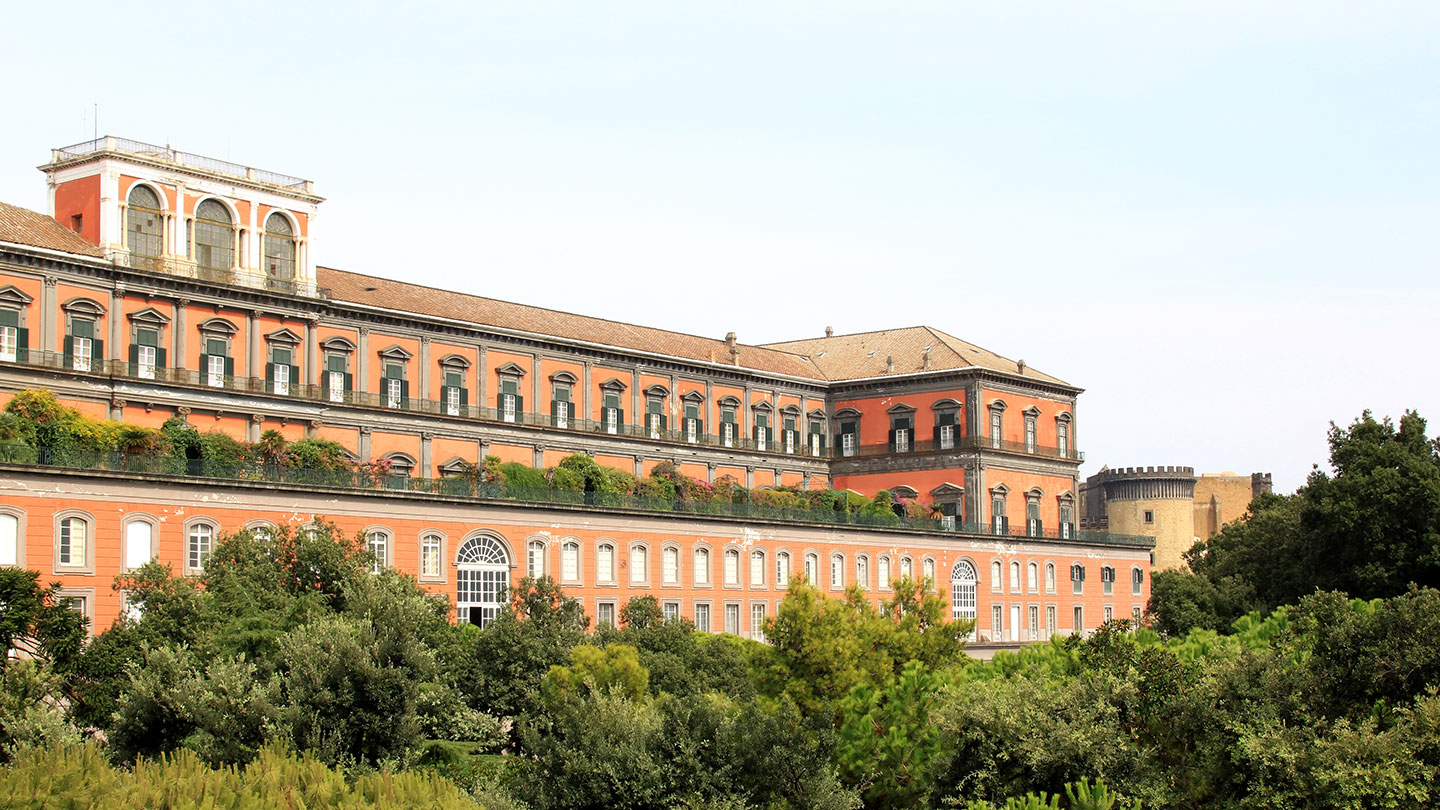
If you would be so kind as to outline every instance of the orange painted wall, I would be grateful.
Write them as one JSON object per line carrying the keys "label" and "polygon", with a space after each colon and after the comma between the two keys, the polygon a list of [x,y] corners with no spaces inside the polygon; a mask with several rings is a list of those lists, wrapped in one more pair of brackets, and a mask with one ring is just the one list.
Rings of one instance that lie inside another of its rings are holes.
{"label": "orange painted wall", "polygon": [[405,379],[410,382],[411,397],[425,398],[419,387],[419,341],[412,338],[389,335],[373,330],[369,337],[369,349],[370,353],[368,375],[368,391],[378,392],[382,390],[381,381],[384,375],[384,362],[379,356],[380,351],[396,346],[410,353],[411,358],[405,365]]}
{"label": "orange painted wall", "polygon": [[62,183],[55,188],[55,219],[67,228],[71,227],[73,215],[80,214],[82,218],[80,234],[91,243],[99,244],[99,222],[101,177],[97,174]]}
{"label": "orange painted wall", "polygon": [[[108,291],[62,283],[56,286],[56,302],[61,308],[56,311],[55,345],[47,348],[55,352],[62,352],[66,333],[64,304],[80,297],[94,302],[106,310],[106,314],[96,318],[94,333],[95,337],[105,341],[105,356],[109,357],[112,351],[109,338],[109,321],[112,316]],[[30,327],[32,345],[39,345],[40,335],[40,324],[38,317],[31,320]],[[36,308],[38,314],[39,295],[31,306]]]}
{"label": "orange painted wall", "polygon": [[413,434],[404,434],[376,431],[371,434],[371,450],[372,458],[377,460],[393,453],[404,453],[417,460],[420,456],[420,437]]}
{"label": "orange painted wall", "polygon": [[[433,462],[437,467],[457,457],[472,464],[478,463],[478,447],[476,441],[449,439],[437,437],[432,440],[432,454]],[[421,475],[434,476],[439,475],[434,469]]]}
{"label": "orange painted wall", "polygon": [[[1063,401],[1019,395],[1008,392],[998,392],[982,389],[981,393],[983,434],[989,436],[989,406],[997,400],[1003,400],[1006,406],[1003,422],[1003,438],[1008,441],[1024,442],[1025,411],[1032,407],[1038,408],[1040,413],[1036,420],[1037,434],[1036,444],[1048,447],[1056,446],[1057,423],[1056,418],[1059,414],[1070,410],[1068,401]],[[1074,446],[1073,432],[1070,445]]]}
{"label": "orange painted wall", "polygon": [[[861,412],[860,427],[860,441],[862,445],[883,444],[888,443],[891,417],[887,410],[897,405],[906,405],[915,408],[914,418],[915,440],[920,441],[931,440],[935,423],[933,406],[936,402],[949,399],[964,403],[964,390],[955,391],[908,394],[893,396],[840,400],[835,403],[835,411],[852,407]],[[959,411],[959,422],[963,429],[965,422],[963,404]]]}
{"label": "orange painted wall", "polygon": [[533,462],[533,449],[528,446],[520,446],[501,444],[491,444],[487,453],[498,457],[502,463],[515,462],[530,466]]}
{"label": "orange painted wall", "polygon": [[[475,348],[433,340],[430,347],[430,370],[429,391],[419,392],[418,396],[437,401],[441,400],[440,392],[444,384],[444,374],[439,360],[451,355],[457,355],[469,361],[471,367],[463,373],[464,387],[468,391],[469,403],[473,405],[481,405],[477,401],[477,394],[474,377],[478,353]],[[414,382],[411,387],[418,392],[418,382]]]}
{"label": "orange painted wall", "polygon": [[[573,409],[579,409],[583,383],[583,365],[579,363],[542,358],[541,365],[541,401],[531,409],[545,415],[550,414],[555,384],[550,378],[561,371],[566,371],[575,377],[576,382],[572,385],[570,397]],[[583,418],[583,414],[572,414]]]}

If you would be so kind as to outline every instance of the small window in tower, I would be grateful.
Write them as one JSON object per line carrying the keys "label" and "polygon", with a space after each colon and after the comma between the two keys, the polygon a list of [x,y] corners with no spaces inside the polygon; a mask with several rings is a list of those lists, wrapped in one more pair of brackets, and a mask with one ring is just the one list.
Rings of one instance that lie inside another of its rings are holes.
{"label": "small window in tower", "polygon": [[1143,516],[1143,520],[1145,524],[1154,524],[1154,514],[1153,510],[1144,510]]}
{"label": "small window in tower", "polygon": [[76,233],[81,233],[83,226],[83,214],[73,214],[71,217],[71,230]]}

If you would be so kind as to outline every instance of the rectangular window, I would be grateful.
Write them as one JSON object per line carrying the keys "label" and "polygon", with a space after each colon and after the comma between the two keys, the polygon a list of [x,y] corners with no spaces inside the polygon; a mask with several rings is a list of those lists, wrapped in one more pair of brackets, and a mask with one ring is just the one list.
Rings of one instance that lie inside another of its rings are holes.
{"label": "rectangular window", "polygon": [[137,328],[135,344],[132,350],[135,376],[145,379],[155,379],[157,375],[157,370],[159,355],[159,333],[157,329]]}
{"label": "rectangular window", "polygon": [[602,402],[603,422],[604,432],[611,434],[618,434],[621,422],[620,417],[620,396],[616,393],[604,393]]}
{"label": "rectangular window", "polygon": [[1132,596],[1141,596],[1143,591],[1143,573],[1138,569],[1132,570]]}
{"label": "rectangular window", "polygon": [[662,606],[664,621],[668,623],[677,622],[679,619],[680,607],[678,603],[672,602],[665,602]]}
{"label": "rectangular window", "polygon": [[812,432],[809,437],[809,443],[810,453],[812,457],[820,457],[822,449],[822,438],[820,434]]}
{"label": "rectangular window", "polygon": [[19,321],[20,311],[12,309],[0,309],[0,361],[13,362],[19,360],[19,351],[21,347]]}
{"label": "rectangular window", "polygon": [[1055,605],[1050,605],[1046,607],[1046,628],[1047,636],[1054,635],[1057,627],[1057,611]]}
{"label": "rectangular window", "polygon": [[1153,510],[1144,510],[1143,515],[1143,522],[1146,524],[1154,524],[1154,514]]}
{"label": "rectangular window", "polygon": [[1025,419],[1025,446],[1026,452],[1033,453],[1036,451],[1037,437],[1036,418],[1031,415],[1027,415]]}
{"label": "rectangular window", "polygon": [[460,397],[461,389],[453,388],[447,388],[445,400],[445,406],[447,415],[458,416],[460,413],[461,402]]}
{"label": "rectangular window", "polygon": [[125,548],[124,553],[125,567],[132,570],[141,567],[152,558],[153,525],[141,520],[133,520],[125,525]]}
{"label": "rectangular window", "polygon": [[902,428],[895,431],[895,452],[900,453],[909,452],[910,448],[910,432],[908,428]]}
{"label": "rectangular window", "polygon": [[519,410],[518,382],[514,380],[501,380],[500,405],[500,420],[511,424],[517,421]]}
{"label": "rectangular window", "polygon": [[70,366],[74,371],[89,372],[94,366],[94,361],[98,359],[100,354],[101,342],[94,338],[95,322],[76,318],[71,321],[71,336],[66,350],[70,355]]}
{"label": "rectangular window", "polygon": [[992,641],[1003,641],[1003,607],[995,604],[992,608]]}
{"label": "rectangular window", "polygon": [[1082,605],[1073,607],[1073,623],[1072,628],[1074,633],[1079,634],[1083,632],[1084,626],[1084,613]]}
{"label": "rectangular window", "polygon": [[784,452],[787,454],[795,454],[795,439],[797,431],[788,428],[785,432]]}
{"label": "rectangular window", "polygon": [[386,407],[391,408],[400,408],[402,403],[402,381],[398,379],[386,379]]}
{"label": "rectangular window", "polygon": [[710,622],[710,605],[705,603],[698,603],[694,605],[694,623],[696,631],[708,633],[711,629]]}
{"label": "rectangular window", "polygon": [[722,411],[721,420],[721,440],[722,446],[729,448],[733,447],[737,431],[735,421],[735,412],[731,409],[726,409]]}
{"label": "rectangular window", "polygon": [[1028,633],[1030,641],[1039,639],[1039,610],[1038,606],[1030,606],[1028,612]]}
{"label": "rectangular window", "polygon": [[211,338],[205,340],[205,346],[204,369],[206,377],[206,384],[211,387],[223,387],[231,364],[228,355],[228,347],[226,341],[222,339]]}
{"label": "rectangular window", "polygon": [[1142,608],[1138,605],[1132,607],[1132,627],[1139,627],[1142,622]]}
{"label": "rectangular window", "polygon": [[87,337],[74,337],[73,341],[72,370],[84,372],[90,372],[92,365],[92,339]]}
{"label": "rectangular window", "polygon": [[763,553],[758,551],[753,551],[750,557],[750,582],[752,587],[765,587],[765,557]]}
{"label": "rectangular window", "polygon": [[421,576],[434,578],[441,576],[441,537],[434,535],[428,535],[422,540],[421,559]]}
{"label": "rectangular window", "polygon": [[952,424],[940,425],[938,436],[938,447],[943,450],[954,449],[955,426]]}
{"label": "rectangular window", "polygon": [[991,444],[992,448],[1000,448],[1002,444],[1003,420],[1003,412],[997,409],[992,409],[990,413],[990,422]]}
{"label": "rectangular window", "polygon": [[768,416],[761,414],[755,414],[755,435],[756,449],[760,451],[767,451],[769,436]]}
{"label": "rectangular window", "polygon": [[569,403],[562,401],[555,402],[555,426],[562,429],[568,429]]}
{"label": "rectangular window", "polygon": [[756,603],[751,605],[751,638],[760,642],[765,642],[766,606],[764,603]]}
{"label": "rectangular window", "polygon": [[740,633],[740,606],[737,604],[726,604],[724,607],[724,632],[738,636]]}
{"label": "rectangular window", "polygon": [[1073,594],[1083,594],[1083,584],[1085,576],[1084,566],[1076,565],[1071,567],[1072,589]]}
{"label": "rectangular window", "polygon": [[852,433],[842,433],[842,455],[846,457],[853,457],[856,453],[856,434]]}
{"label": "rectangular window", "polygon": [[597,604],[597,627],[615,627],[615,604],[606,602]]}
{"label": "rectangular window", "polygon": [[328,386],[328,398],[330,402],[339,403],[344,401],[345,388],[344,385],[345,373],[336,371],[327,372]]}
{"label": "rectangular window", "polygon": [[187,560],[189,569],[193,572],[202,572],[210,552],[213,535],[213,528],[207,524],[197,524],[191,527],[188,538]]}
{"label": "rectangular window", "polygon": [[290,394],[292,352],[287,349],[272,349],[272,392],[278,395],[286,395]]}
{"label": "rectangular window", "polygon": [[1065,422],[1059,422],[1057,425],[1057,447],[1058,455],[1062,458],[1068,458],[1069,430],[1069,424]]}
{"label": "rectangular window", "polygon": [[1113,607],[1108,605],[1103,607],[1103,620],[1105,624],[1113,621]]}
{"label": "rectangular window", "polygon": [[647,399],[646,425],[650,439],[660,439],[665,425],[665,419],[663,413],[663,401],[657,398]]}
{"label": "rectangular window", "polygon": [[467,393],[464,387],[464,372],[459,370],[445,370],[443,377],[442,398],[447,415],[459,416],[467,402]]}
{"label": "rectangular window", "polygon": [[19,545],[20,539],[18,518],[13,515],[0,513],[0,566],[10,566],[19,565],[21,555]]}

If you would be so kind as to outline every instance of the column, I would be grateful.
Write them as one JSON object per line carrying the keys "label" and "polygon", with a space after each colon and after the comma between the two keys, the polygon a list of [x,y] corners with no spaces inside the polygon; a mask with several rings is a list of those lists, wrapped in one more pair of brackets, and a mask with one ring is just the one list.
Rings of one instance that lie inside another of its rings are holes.
{"label": "column", "polygon": [[120,347],[122,342],[123,304],[123,282],[117,282],[116,286],[110,291],[110,302],[108,312],[109,332],[106,356],[109,360],[121,360]]}
{"label": "column", "polygon": [[592,400],[593,374],[593,362],[587,359],[584,363],[580,406],[582,410],[580,416],[587,420],[591,420],[595,418],[591,408]]}
{"label": "column", "polygon": [[[531,396],[529,402],[530,411],[537,414],[542,412],[541,401],[541,358],[538,352],[532,355],[531,388]],[[537,463],[536,467],[544,466]]]}
{"label": "column", "polygon": [[538,469],[543,469],[544,465],[544,453],[546,446],[542,444],[538,444],[534,446],[532,453],[532,466]]}
{"label": "column", "polygon": [[743,388],[743,395],[744,399],[741,416],[741,423],[742,439],[748,439],[754,435],[753,426],[754,422],[752,412],[752,386],[747,382]]}
{"label": "column", "polygon": [[317,334],[318,319],[307,319],[305,326],[305,339],[306,349],[303,379],[306,385],[319,385],[319,350]]}
{"label": "column", "polygon": [[433,452],[432,448],[434,432],[421,432],[420,456],[419,461],[421,477],[427,478],[438,477],[434,469]]}
{"label": "column", "polygon": [[[710,434],[718,434],[719,430],[717,422],[719,410],[715,407],[713,385],[708,377],[705,381],[705,402],[702,410],[704,423],[706,432]],[[711,479],[713,482],[713,465],[711,471]]]}
{"label": "column", "polygon": [[248,427],[248,441],[252,442],[258,442],[262,432],[264,417],[262,414],[252,414]]}
{"label": "column", "polygon": [[359,427],[359,436],[357,454],[362,462],[368,462],[372,460],[371,455],[371,427],[367,425]]}
{"label": "column", "polygon": [[261,366],[259,365],[261,354],[260,327],[259,318],[262,313],[258,310],[252,310],[248,317],[248,326],[249,342],[247,352],[247,376],[253,379],[262,376],[260,372]]}
{"label": "column", "polygon": [[418,398],[425,400],[431,400],[435,398],[432,394],[431,383],[431,339],[427,336],[421,336],[419,343],[419,352],[418,385],[419,393]]}
{"label": "column", "polygon": [[643,467],[644,455],[637,454],[633,456],[634,461],[633,468],[633,473],[637,478],[643,476]]}
{"label": "column", "polygon": [[632,415],[630,423],[639,426],[644,424],[646,419],[642,406],[641,377],[638,365],[632,371],[631,397],[632,399],[630,411]]}
{"label": "column", "polygon": [[52,353],[57,351],[57,324],[61,323],[62,316],[58,309],[57,296],[57,290],[58,278],[51,276],[44,277],[41,304],[41,342],[40,347],[43,351]]}
{"label": "column", "polygon": [[[474,404],[478,407],[487,407],[491,404],[487,401],[487,353],[485,345],[478,345],[477,350],[476,379],[476,397]],[[481,460],[484,455],[484,441],[481,445]]]}
{"label": "column", "polygon": [[[370,327],[362,327],[358,330],[357,357],[357,369],[354,384],[354,390],[358,392],[366,392],[370,390],[368,373],[370,360],[369,343]],[[368,462],[368,457],[361,457]],[[365,441],[368,448],[368,437]],[[365,434],[368,436],[368,429]]]}
{"label": "column", "polygon": [[747,465],[745,469],[745,486],[748,490],[754,487],[754,473],[755,467],[752,465]]}
{"label": "column", "polygon": [[678,389],[679,380],[678,375],[672,374],[670,378],[669,417],[669,427],[673,430],[678,430],[682,428],[681,415],[680,393]]}
{"label": "column", "polygon": [[707,462],[707,483],[714,483],[716,476],[716,464],[713,462]]}
{"label": "column", "polygon": [[187,368],[186,347],[187,318],[189,299],[180,298],[175,301],[175,314],[172,325],[172,337],[173,349],[170,364],[172,368],[181,369]]}

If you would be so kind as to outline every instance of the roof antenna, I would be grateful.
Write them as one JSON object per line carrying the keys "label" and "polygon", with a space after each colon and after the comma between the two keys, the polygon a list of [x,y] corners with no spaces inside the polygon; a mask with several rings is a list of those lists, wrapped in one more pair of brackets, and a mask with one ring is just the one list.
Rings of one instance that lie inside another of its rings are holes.
{"label": "roof antenna", "polygon": [[92,121],[94,125],[94,139],[98,141],[98,102],[93,104],[94,114],[92,117]]}

